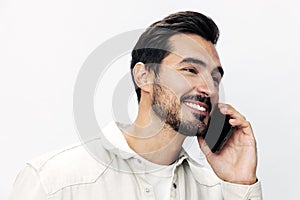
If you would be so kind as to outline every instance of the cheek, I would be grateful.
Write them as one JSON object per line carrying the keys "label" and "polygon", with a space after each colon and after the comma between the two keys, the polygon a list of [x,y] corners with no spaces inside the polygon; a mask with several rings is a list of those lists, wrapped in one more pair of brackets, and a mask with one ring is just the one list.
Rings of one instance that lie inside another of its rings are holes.
{"label": "cheek", "polygon": [[163,80],[160,81],[159,84],[173,93],[174,96],[175,94],[177,98],[179,98],[185,93],[191,90],[192,88],[192,84],[186,79],[181,75],[175,72],[171,72],[171,71],[168,73],[169,74],[164,76]]}

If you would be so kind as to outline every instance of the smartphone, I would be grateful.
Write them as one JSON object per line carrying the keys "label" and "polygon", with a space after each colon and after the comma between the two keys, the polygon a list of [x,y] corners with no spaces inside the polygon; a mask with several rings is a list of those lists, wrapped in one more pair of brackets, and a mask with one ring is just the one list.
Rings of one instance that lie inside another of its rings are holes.
{"label": "smartphone", "polygon": [[229,124],[230,115],[225,115],[221,113],[217,105],[216,105],[212,114],[209,121],[208,126],[205,133],[202,136],[209,147],[213,153],[217,153],[220,152],[224,145],[230,137],[235,128]]}

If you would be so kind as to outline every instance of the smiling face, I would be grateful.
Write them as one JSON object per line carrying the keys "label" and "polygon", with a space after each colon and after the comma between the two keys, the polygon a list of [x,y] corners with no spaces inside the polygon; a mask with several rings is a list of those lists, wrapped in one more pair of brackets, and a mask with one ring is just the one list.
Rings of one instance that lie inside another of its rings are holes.
{"label": "smiling face", "polygon": [[158,76],[154,80],[152,100],[152,109],[164,122],[178,132],[185,135],[190,136],[201,135],[207,126],[212,107],[218,102],[219,96],[219,86],[223,73],[218,55],[213,44],[199,36],[194,34],[178,34],[171,37],[169,41],[172,47],[172,51],[161,63]]}

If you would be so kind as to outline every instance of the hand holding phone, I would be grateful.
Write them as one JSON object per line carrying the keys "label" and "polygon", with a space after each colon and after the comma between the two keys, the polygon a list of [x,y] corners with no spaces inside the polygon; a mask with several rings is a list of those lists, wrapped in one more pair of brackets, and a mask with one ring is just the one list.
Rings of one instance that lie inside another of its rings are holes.
{"label": "hand holding phone", "polygon": [[[219,178],[228,182],[239,184],[244,184],[249,185],[254,184],[257,180],[256,174],[257,160],[256,142],[250,122],[248,122],[242,114],[241,114],[230,105],[226,104],[220,105],[220,104],[214,108],[212,113],[204,135],[197,138],[201,149],[206,156],[208,162],[213,170]],[[223,115],[218,108],[219,106],[226,109],[226,113],[230,113],[230,115]],[[232,125],[228,122],[232,118],[233,120]],[[230,146],[226,146],[228,141],[230,139]],[[226,148],[221,149],[225,144]]]}

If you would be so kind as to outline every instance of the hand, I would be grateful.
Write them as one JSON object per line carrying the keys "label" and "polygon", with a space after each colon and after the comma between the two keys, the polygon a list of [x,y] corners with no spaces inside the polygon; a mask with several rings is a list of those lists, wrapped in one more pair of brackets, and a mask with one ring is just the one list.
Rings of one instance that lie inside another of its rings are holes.
{"label": "hand", "polygon": [[230,115],[231,119],[228,121],[231,125],[236,127],[230,138],[219,153],[212,153],[202,137],[197,138],[201,149],[206,156],[207,160],[218,177],[223,180],[228,182],[240,184],[245,184],[249,185],[255,183],[257,179],[256,176],[257,158],[256,143],[252,129],[250,124],[245,118],[245,117],[238,112],[231,106],[227,104],[219,104],[220,112],[224,114]]}

